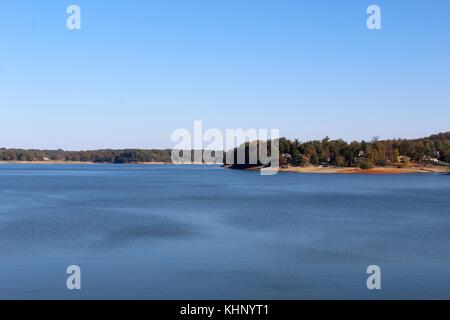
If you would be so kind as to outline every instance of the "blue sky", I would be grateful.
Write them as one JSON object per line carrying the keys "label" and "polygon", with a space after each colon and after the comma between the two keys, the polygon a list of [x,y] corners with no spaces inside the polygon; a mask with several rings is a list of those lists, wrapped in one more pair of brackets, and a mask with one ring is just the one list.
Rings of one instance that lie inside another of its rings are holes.
{"label": "blue sky", "polygon": [[[0,147],[84,149],[137,147],[144,148],[171,147],[170,134],[177,128],[192,129],[194,120],[203,120],[205,128],[279,128],[283,136],[305,140],[328,136],[345,140],[400,137],[413,138],[450,130],[450,2],[446,0],[372,1],[358,0],[327,1],[247,0],[113,0],[1,0],[0,8]],[[82,30],[70,32],[66,27],[66,7],[71,4],[80,5],[82,12]],[[366,7],[377,3],[382,9],[382,31],[369,31],[366,27]]]}

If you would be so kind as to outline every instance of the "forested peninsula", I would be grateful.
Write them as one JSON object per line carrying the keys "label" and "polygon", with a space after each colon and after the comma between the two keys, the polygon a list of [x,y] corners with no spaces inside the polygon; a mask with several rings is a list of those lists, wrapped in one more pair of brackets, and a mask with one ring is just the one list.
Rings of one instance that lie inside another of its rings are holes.
{"label": "forested peninsula", "polygon": [[[347,142],[341,139],[332,140],[327,137],[321,140],[302,142],[298,140],[291,140],[284,138],[279,139],[280,167],[285,168],[325,167],[370,169],[376,167],[403,167],[420,164],[425,165],[448,166],[450,162],[450,132],[432,135],[424,138],[412,139],[399,139],[381,140],[375,137],[370,141],[359,141]],[[114,150],[110,149],[82,151],[46,150],[29,150],[0,148],[0,162],[33,162],[90,163],[107,163],[122,164],[145,163],[172,163],[170,149],[161,150],[155,149],[130,149]]]}

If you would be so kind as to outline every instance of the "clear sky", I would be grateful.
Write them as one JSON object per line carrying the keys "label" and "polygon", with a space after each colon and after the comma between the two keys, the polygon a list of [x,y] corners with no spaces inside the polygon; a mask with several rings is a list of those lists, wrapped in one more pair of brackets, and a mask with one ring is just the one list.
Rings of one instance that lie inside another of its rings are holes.
{"label": "clear sky", "polygon": [[[177,128],[192,129],[194,120],[202,120],[206,128],[279,128],[283,136],[305,140],[325,137],[351,139],[391,138],[398,137],[412,138],[450,130],[450,1],[446,0],[327,0],[177,0],[0,0],[0,147],[84,149],[137,147],[150,148],[171,147],[170,134]],[[382,30],[369,31],[366,26],[366,9],[371,4],[378,4],[382,11]],[[71,31],[66,28],[66,7],[74,3],[81,7],[82,30]]]}

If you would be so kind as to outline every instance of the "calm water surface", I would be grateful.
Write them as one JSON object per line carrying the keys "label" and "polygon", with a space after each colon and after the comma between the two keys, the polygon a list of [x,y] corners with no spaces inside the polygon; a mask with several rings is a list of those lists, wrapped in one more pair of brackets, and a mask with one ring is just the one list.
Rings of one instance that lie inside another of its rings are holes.
{"label": "calm water surface", "polygon": [[[426,174],[381,176],[283,173],[275,176],[261,176],[255,172],[238,171],[208,166],[64,165],[0,165],[0,299],[54,298],[63,299],[132,298],[145,299],[290,299],[361,298],[365,299],[394,298],[450,298],[450,176]],[[366,267],[377,263],[382,269],[382,291],[372,292],[366,289]],[[66,290],[66,267],[74,263],[82,268],[82,290],[75,292]]]}

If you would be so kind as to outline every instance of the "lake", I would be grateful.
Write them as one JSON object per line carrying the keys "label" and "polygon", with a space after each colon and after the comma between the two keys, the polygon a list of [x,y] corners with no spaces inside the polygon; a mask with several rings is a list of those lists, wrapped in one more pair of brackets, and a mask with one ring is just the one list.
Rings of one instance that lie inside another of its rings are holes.
{"label": "lake", "polygon": [[[340,298],[383,299],[450,298],[450,176],[432,174],[386,175],[353,175],[280,173],[274,176],[261,176],[257,172],[226,169],[215,166],[129,165],[48,165],[2,164],[0,168],[0,299],[321,299]],[[82,290],[69,291],[66,287],[66,268],[70,265],[80,265]],[[369,291],[366,286],[368,265],[380,265],[382,290]]]}

